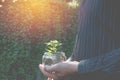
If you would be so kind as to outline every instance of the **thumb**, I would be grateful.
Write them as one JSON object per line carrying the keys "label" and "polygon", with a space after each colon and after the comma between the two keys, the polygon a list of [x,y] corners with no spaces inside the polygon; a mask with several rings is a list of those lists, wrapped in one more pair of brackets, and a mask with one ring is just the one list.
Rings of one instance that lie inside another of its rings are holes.
{"label": "thumb", "polygon": [[55,72],[56,70],[56,66],[54,65],[50,66],[46,65],[45,67],[45,71],[50,72]]}

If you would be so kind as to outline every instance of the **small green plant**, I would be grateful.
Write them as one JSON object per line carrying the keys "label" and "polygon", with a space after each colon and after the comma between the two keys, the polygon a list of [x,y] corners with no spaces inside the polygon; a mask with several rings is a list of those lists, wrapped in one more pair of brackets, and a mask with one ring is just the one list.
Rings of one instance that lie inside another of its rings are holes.
{"label": "small green plant", "polygon": [[60,52],[60,50],[62,43],[58,42],[60,41],[54,40],[49,41],[51,42],[45,43],[47,47],[46,50],[47,53],[54,54],[57,52]]}

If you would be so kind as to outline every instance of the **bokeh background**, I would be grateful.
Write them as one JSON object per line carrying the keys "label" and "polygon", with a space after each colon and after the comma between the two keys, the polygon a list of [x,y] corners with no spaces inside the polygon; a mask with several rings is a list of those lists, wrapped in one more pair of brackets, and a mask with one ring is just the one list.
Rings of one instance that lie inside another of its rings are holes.
{"label": "bokeh background", "polygon": [[71,2],[67,2],[67,0],[0,0],[0,80],[40,80],[41,74],[38,68],[38,66],[41,62],[41,58],[43,54],[45,51],[45,45],[44,43],[49,41],[52,40],[57,40],[63,43],[62,48],[62,49],[66,54],[67,58],[68,57],[72,54],[72,52],[74,45],[77,32],[78,22],[79,8],[81,1],[82,0],[77,0],[77,5],[75,0]]}

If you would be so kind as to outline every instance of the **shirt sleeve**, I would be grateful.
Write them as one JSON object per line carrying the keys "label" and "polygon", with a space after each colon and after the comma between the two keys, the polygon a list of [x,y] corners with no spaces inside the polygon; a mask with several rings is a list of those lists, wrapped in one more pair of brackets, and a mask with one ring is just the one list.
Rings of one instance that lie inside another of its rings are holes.
{"label": "shirt sleeve", "polygon": [[[108,70],[114,65],[119,62],[120,63],[120,48],[118,49],[117,49],[113,51],[109,52],[111,53],[106,53],[105,55],[94,57],[88,59],[82,60],[79,62],[78,69],[78,73],[82,74],[83,73],[93,72],[99,70],[107,71]],[[119,72],[120,70],[120,64],[119,65]]]}

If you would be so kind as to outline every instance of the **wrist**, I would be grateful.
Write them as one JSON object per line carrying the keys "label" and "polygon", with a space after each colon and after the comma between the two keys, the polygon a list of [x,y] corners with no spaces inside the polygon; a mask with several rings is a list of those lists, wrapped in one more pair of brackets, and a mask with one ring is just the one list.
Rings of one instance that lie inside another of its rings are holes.
{"label": "wrist", "polygon": [[79,62],[75,61],[73,63],[74,72],[76,72],[74,73],[78,72],[78,68]]}
{"label": "wrist", "polygon": [[79,62],[75,61],[71,61],[73,62],[67,62],[71,65],[68,66],[71,67],[71,71],[74,73],[77,73],[78,72],[78,68]]}

